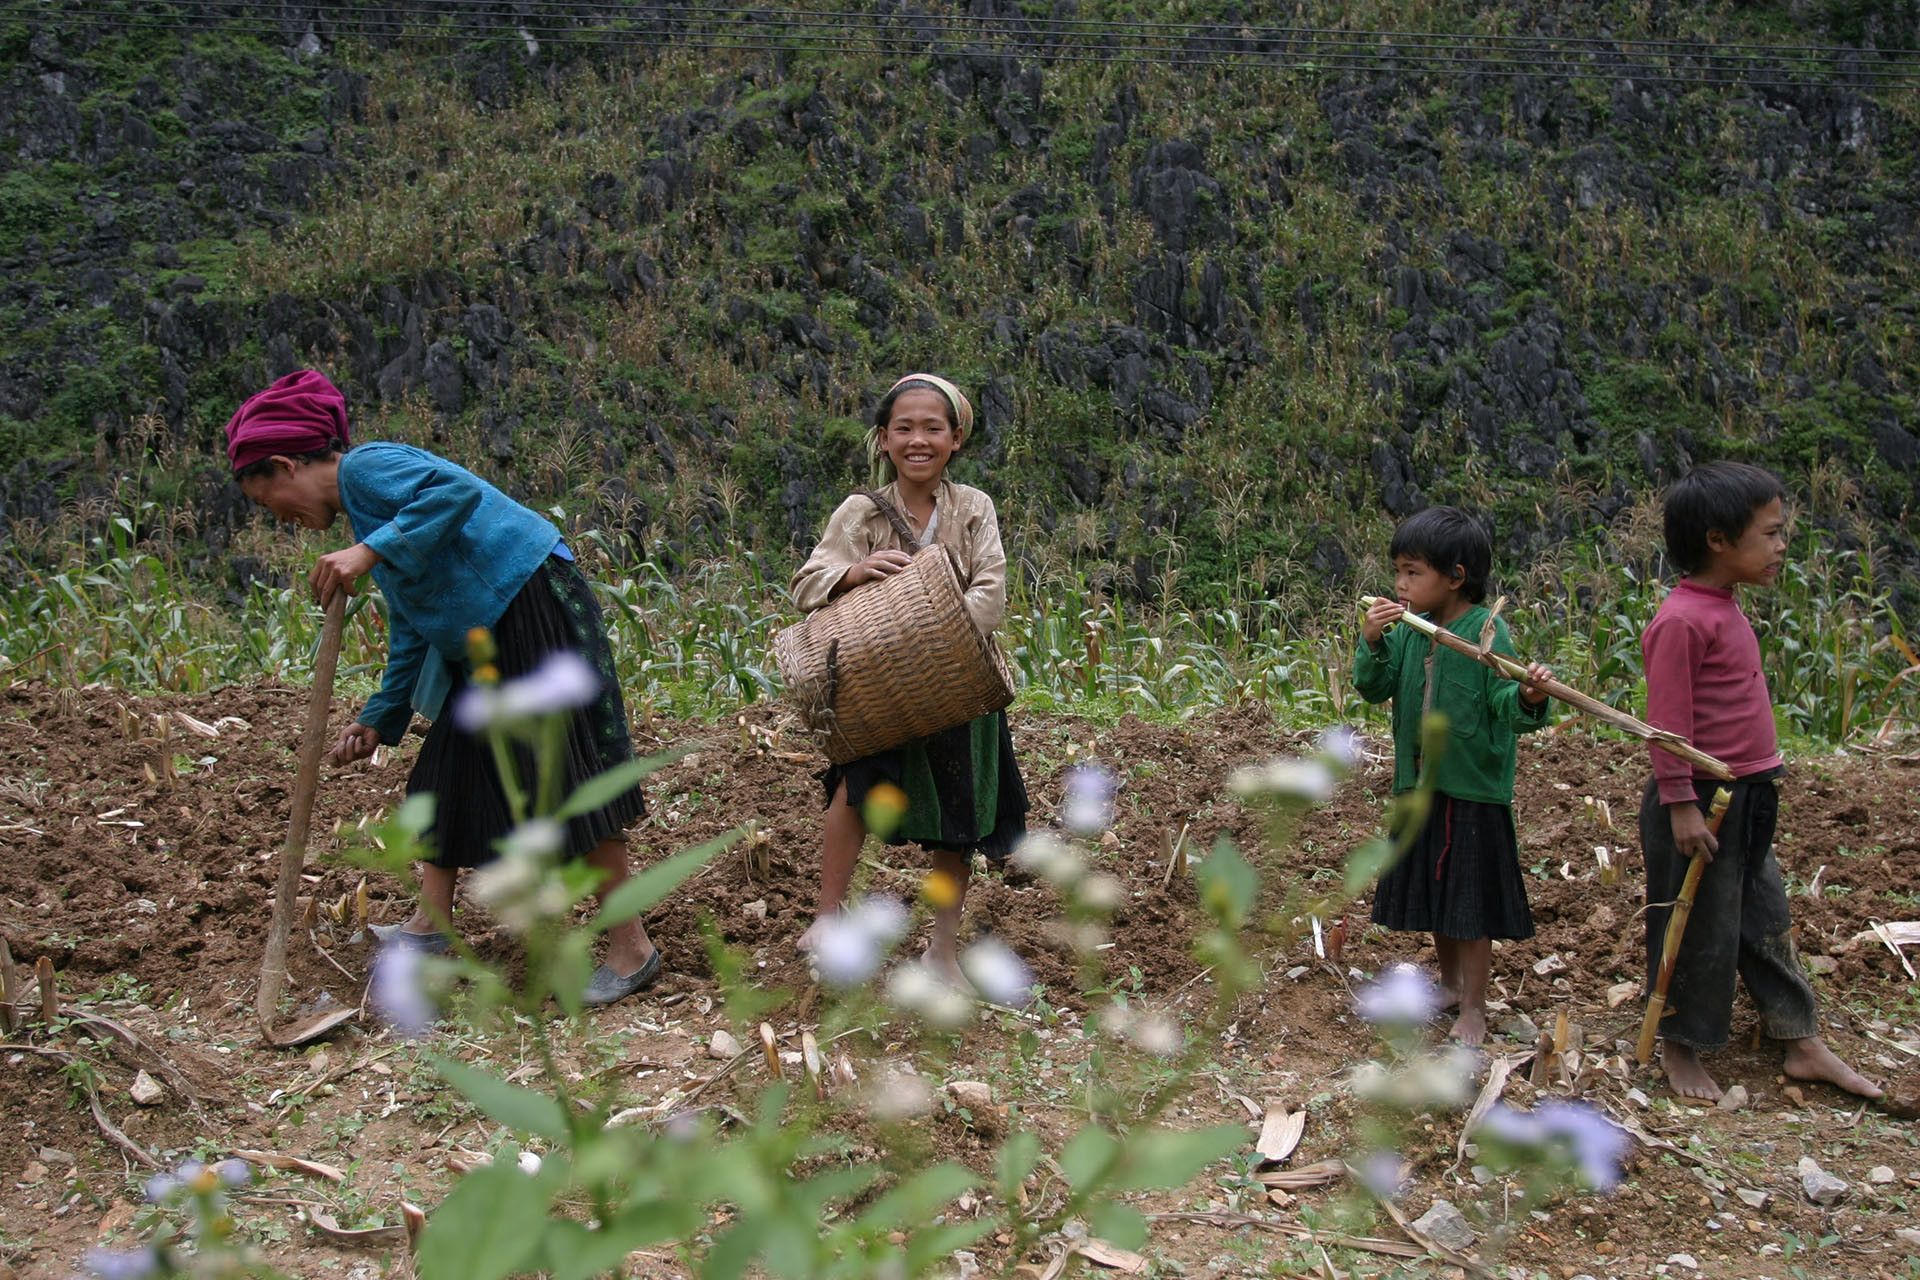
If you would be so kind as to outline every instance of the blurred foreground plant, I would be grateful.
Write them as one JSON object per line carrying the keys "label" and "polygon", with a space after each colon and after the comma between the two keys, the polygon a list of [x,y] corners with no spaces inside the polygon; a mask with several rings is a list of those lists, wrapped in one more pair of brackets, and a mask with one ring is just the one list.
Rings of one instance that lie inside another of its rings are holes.
{"label": "blurred foreground plant", "polygon": [[[793,1277],[922,1275],[985,1234],[1008,1229],[1021,1249],[1076,1216],[1123,1245],[1144,1239],[1144,1219],[1117,1203],[1124,1192],[1179,1186],[1246,1138],[1239,1125],[1179,1133],[1102,1108],[1052,1158],[1065,1190],[1031,1205],[1024,1185],[1048,1158],[1035,1132],[1002,1129],[990,1179],[951,1161],[929,1162],[914,1127],[933,1090],[907,1066],[877,1072],[872,1090],[858,1090],[850,1052],[897,1053],[902,1042],[940,1061],[956,1028],[982,1015],[971,992],[950,986],[919,961],[895,965],[879,999],[868,987],[908,924],[904,905],[869,896],[823,925],[813,961],[834,994],[820,1029],[843,1044],[833,1065],[808,1032],[804,1089],[781,1077],[767,1028],[768,1079],[732,1076],[737,1106],[702,1105],[676,1094],[651,1107],[622,1107],[616,1084],[567,1078],[547,1002],[578,1019],[595,935],[656,905],[739,833],[674,856],[625,883],[581,929],[571,923],[592,888],[591,873],[558,858],[558,822],[631,785],[664,759],[624,764],[562,799],[551,782],[561,746],[552,726],[579,694],[561,670],[476,690],[454,712],[492,741],[504,771],[530,747],[538,776],[507,783],[520,824],[472,888],[526,949],[524,977],[517,982],[458,943],[453,957],[381,956],[373,998],[401,1033],[421,1033],[432,1017],[424,995],[458,978],[468,984],[463,1014],[479,1032],[496,1027],[524,1040],[541,1073],[525,1083],[443,1053],[437,1069],[502,1131],[491,1161],[466,1173],[428,1220],[416,1259],[425,1280],[477,1280],[537,1272],[561,1280],[615,1271],[632,1251],[670,1241],[699,1276],[734,1277],[754,1271]],[[988,937],[969,946],[961,961],[976,990],[1004,1007],[1026,1003],[1032,974],[1004,942]],[[429,810],[411,801],[382,832],[382,863],[397,870],[415,857]],[[731,1011],[757,1016],[768,996],[740,990],[749,967],[713,936],[708,941]],[[1089,944],[1117,902],[1106,876],[1080,876],[1071,898]],[[838,1132],[850,1119],[878,1126],[878,1159],[851,1162]],[[980,1188],[987,1208],[974,1218],[945,1219],[952,1201]],[[944,888],[929,877],[924,899],[937,906]]]}

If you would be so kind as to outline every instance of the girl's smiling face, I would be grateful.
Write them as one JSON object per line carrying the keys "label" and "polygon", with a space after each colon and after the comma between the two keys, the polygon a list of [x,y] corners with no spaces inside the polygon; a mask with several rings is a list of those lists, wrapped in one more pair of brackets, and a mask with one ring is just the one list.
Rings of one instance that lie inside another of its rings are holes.
{"label": "girl's smiling face", "polygon": [[949,461],[963,441],[964,434],[955,428],[946,398],[937,391],[924,388],[909,388],[899,394],[892,405],[888,420],[880,434],[880,447],[902,480],[919,485],[928,485],[940,480]]}

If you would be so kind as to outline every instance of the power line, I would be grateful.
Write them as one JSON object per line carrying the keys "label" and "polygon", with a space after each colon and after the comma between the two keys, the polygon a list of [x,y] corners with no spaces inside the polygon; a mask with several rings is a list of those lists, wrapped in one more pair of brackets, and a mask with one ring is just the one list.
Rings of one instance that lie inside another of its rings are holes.
{"label": "power line", "polygon": [[[967,14],[879,14],[858,10],[790,10],[770,13],[764,9],[694,3],[584,4],[561,0],[527,0],[511,5],[459,4],[426,18],[362,15],[356,5],[291,5],[278,0],[233,0],[204,10],[217,13],[233,10],[256,17],[335,18],[374,26],[411,27],[448,19],[479,18],[537,28],[527,20],[531,13],[568,26],[545,28],[555,32],[577,28],[583,17],[606,11],[620,18],[637,16],[659,19],[693,16],[750,19],[760,23],[821,25],[872,20],[907,25],[937,22],[952,26],[1027,32],[1042,36],[1067,34],[1184,33],[1190,37],[1226,40],[1333,39],[1351,42],[1386,40],[1422,42],[1442,41],[1566,49],[1613,53],[1623,46],[1735,57],[1768,57],[1786,54],[1808,54],[1835,59],[1870,55],[1902,59],[1920,58],[1920,49],[1897,48],[1868,50],[1848,45],[1786,45],[1638,38],[1567,36],[1543,37],[1472,33],[1386,30],[1357,32],[1341,28],[1283,25],[1177,23],[1131,19],[1033,18]],[[140,12],[122,6],[95,10],[105,14],[135,16]]]}
{"label": "power line", "polygon": [[[1816,70],[1841,74],[1864,88],[1902,87],[1920,76],[1920,51],[1896,50],[1862,65],[1863,51],[1842,46],[1713,45],[1697,42],[1649,42],[1670,65],[1675,51],[1710,65],[1676,72],[1637,65],[1634,50],[1591,38],[1480,37],[1454,33],[1340,32],[1322,28],[1226,28],[1157,23],[926,17],[877,19],[875,15],[845,12],[769,14],[735,8],[701,5],[620,7],[616,21],[645,20],[665,29],[647,33],[626,26],[546,25],[572,14],[525,5],[515,10],[478,6],[427,16],[383,16],[242,2],[210,14],[100,8],[66,8],[59,15],[99,33],[181,32],[214,26],[281,41],[292,26],[324,24],[361,37],[392,40],[459,38],[459,27],[498,18],[497,40],[522,36],[559,47],[665,47],[749,53],[866,53],[914,56],[942,52],[971,57],[1201,68],[1253,62],[1309,73],[1326,70],[1519,78],[1569,76],[1710,87],[1796,88],[1828,81],[1818,74],[1799,74],[1772,61],[1774,53],[1793,53],[1825,63]],[[852,20],[893,30],[849,31],[839,20]],[[1470,41],[1496,44],[1491,54],[1474,54]],[[950,28],[942,35],[928,31],[931,24]],[[1587,59],[1627,65],[1600,67]],[[714,30],[723,21],[737,31]]]}

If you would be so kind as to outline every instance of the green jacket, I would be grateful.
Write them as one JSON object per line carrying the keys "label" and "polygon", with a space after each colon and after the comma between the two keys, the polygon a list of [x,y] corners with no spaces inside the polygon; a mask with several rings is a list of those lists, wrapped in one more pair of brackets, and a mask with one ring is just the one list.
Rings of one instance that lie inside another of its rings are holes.
{"label": "green jacket", "polygon": [[[1425,701],[1426,659],[1431,649],[1435,653],[1432,708],[1449,719],[1448,747],[1434,766],[1434,789],[1459,800],[1512,804],[1518,734],[1542,727],[1547,721],[1547,703],[1530,709],[1520,698],[1520,686],[1465,655],[1446,648],[1410,626],[1397,623],[1374,645],[1361,645],[1354,658],[1354,686],[1370,704],[1393,700],[1392,723],[1395,746],[1394,794],[1412,789],[1417,784],[1421,712]],[[1489,610],[1477,605],[1448,625],[1447,629],[1477,644]],[[1494,651],[1516,657],[1504,620],[1496,621]]]}

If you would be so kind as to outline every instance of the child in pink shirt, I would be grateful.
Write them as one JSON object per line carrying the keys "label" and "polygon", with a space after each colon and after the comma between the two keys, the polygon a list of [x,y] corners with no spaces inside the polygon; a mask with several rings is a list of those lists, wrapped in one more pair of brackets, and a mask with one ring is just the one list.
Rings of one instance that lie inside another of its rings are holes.
{"label": "child in pink shirt", "polygon": [[1728,1043],[1736,978],[1745,982],[1767,1033],[1785,1044],[1783,1071],[1795,1079],[1824,1081],[1864,1097],[1878,1097],[1881,1088],[1839,1059],[1819,1038],[1816,1001],[1793,948],[1789,903],[1773,847],[1783,767],[1756,635],[1736,600],[1735,587],[1772,585],[1786,548],[1783,486],[1772,474],[1751,465],[1718,461],[1697,468],[1669,488],[1664,511],[1668,557],[1683,574],[1642,635],[1649,724],[1687,736],[1698,749],[1727,763],[1738,777],[1718,837],[1710,830],[1704,813],[1719,782],[1665,751],[1652,750],[1654,776],[1646,788],[1639,820],[1648,884],[1646,935],[1650,976],[1658,972],[1669,913],[1694,855],[1707,859],[1667,997],[1668,1014],[1661,1024],[1661,1063],[1676,1095],[1715,1100],[1722,1092],[1698,1056]]}

